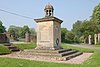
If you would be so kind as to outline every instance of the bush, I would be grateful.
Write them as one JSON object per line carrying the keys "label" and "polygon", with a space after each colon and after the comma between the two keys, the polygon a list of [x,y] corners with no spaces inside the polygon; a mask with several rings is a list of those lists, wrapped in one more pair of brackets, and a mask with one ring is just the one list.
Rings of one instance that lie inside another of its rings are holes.
{"label": "bush", "polygon": [[9,54],[10,52],[10,50],[6,47],[4,45],[0,44],[0,55]]}

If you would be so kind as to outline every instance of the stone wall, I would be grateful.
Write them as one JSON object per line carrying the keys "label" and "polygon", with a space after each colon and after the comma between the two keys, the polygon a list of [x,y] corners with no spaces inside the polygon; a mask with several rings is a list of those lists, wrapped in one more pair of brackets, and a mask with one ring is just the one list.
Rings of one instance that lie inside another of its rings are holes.
{"label": "stone wall", "polygon": [[0,43],[8,43],[9,41],[9,40],[6,34],[0,34]]}

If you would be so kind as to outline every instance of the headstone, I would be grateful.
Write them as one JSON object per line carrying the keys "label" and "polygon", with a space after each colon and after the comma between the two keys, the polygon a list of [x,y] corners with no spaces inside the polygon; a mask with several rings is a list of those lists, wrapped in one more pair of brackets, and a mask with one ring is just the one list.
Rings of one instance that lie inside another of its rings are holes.
{"label": "headstone", "polygon": [[89,35],[88,40],[89,40],[89,44],[92,44],[92,37],[93,36]]}
{"label": "headstone", "polygon": [[96,44],[98,40],[98,35],[96,33],[94,36],[94,44]]}
{"label": "headstone", "polygon": [[98,41],[100,41],[100,32],[98,35]]}
{"label": "headstone", "polygon": [[28,32],[26,32],[25,36],[25,40],[26,42],[30,42],[30,33]]}
{"label": "headstone", "polygon": [[60,31],[61,27],[62,20],[59,19],[53,16],[53,13],[54,9],[52,5],[50,4],[48,4],[46,5],[44,10],[46,15],[45,16],[44,18],[35,19],[35,20],[37,24],[37,45],[36,49],[52,49],[50,50],[55,49],[60,49],[61,47],[61,29]]}

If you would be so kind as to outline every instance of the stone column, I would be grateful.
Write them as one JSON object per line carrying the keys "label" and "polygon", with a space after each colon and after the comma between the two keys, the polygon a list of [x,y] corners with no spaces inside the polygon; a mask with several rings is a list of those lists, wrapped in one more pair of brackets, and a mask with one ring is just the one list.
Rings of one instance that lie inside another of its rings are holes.
{"label": "stone column", "polygon": [[25,35],[25,40],[26,42],[30,42],[30,35],[27,31]]}
{"label": "stone column", "polygon": [[98,35],[96,33],[94,36],[94,44],[96,44],[98,40]]}
{"label": "stone column", "polygon": [[98,41],[100,41],[100,32],[98,35]]}
{"label": "stone column", "polygon": [[92,43],[91,40],[92,42],[92,37],[93,36],[89,35],[88,40],[89,40],[89,44],[93,44]]}

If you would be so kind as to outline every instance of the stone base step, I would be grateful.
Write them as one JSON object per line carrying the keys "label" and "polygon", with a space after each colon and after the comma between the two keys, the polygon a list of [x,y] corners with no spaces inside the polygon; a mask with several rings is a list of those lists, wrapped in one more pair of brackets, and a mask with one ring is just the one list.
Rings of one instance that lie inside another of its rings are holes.
{"label": "stone base step", "polygon": [[71,55],[65,56],[65,60],[70,60],[72,58],[80,55],[84,53],[81,52],[77,52],[72,54]]}
{"label": "stone base step", "polygon": [[35,53],[33,52],[38,53],[51,53],[56,54],[68,51],[71,51],[73,49],[66,49],[54,50],[41,50],[34,49],[30,50],[26,50],[26,51],[31,52]]}
{"label": "stone base step", "polygon": [[78,52],[75,50],[70,50],[72,51],[68,51],[61,53],[60,53],[62,57],[68,55]]}
{"label": "stone base step", "polygon": [[62,60],[68,60],[72,58],[82,54],[83,53],[76,50],[70,49],[61,49],[59,50],[27,50],[20,53],[23,55],[28,55],[41,56],[49,57],[54,58],[52,57]]}
{"label": "stone base step", "polygon": [[14,46],[10,43],[5,43],[4,46],[6,46],[9,50],[13,52],[20,51],[17,47]]}

